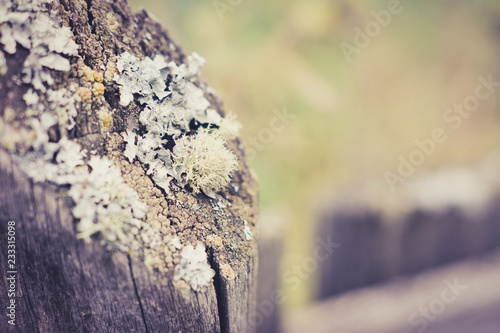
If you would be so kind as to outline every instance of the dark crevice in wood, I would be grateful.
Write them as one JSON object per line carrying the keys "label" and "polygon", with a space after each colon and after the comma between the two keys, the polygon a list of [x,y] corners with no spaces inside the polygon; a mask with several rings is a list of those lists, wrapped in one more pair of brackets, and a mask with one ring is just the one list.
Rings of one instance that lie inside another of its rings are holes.
{"label": "dark crevice in wood", "polygon": [[105,91],[104,93],[104,97],[105,99],[113,109],[118,109],[119,107],[120,94],[119,89],[113,86],[108,86]]}
{"label": "dark crevice in wood", "polygon": [[91,11],[92,5],[92,0],[86,0],[87,6],[88,22],[91,29],[92,34],[96,35],[95,34],[95,28],[94,21],[94,17]]}
{"label": "dark crevice in wood", "polygon": [[147,324],[143,306],[140,297],[135,279],[133,272],[132,261],[130,255],[127,255],[130,273],[136,298],[137,298],[139,305],[146,332],[147,333],[149,333],[148,326]]}
{"label": "dark crevice in wood", "polygon": [[214,277],[214,289],[215,289],[217,305],[219,317],[220,331],[222,333],[226,333],[230,332],[229,319],[229,313],[227,301],[227,293],[223,285],[222,279],[219,266],[214,258],[214,252],[212,248],[208,248],[208,261],[211,267],[216,273]]}

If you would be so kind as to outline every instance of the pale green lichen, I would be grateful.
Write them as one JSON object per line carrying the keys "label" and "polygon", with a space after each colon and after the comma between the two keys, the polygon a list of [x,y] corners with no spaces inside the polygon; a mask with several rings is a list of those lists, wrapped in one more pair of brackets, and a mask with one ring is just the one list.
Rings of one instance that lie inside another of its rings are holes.
{"label": "pale green lichen", "polygon": [[195,247],[191,245],[187,245],[183,247],[180,253],[181,258],[179,264],[175,267],[174,274],[174,280],[183,280],[189,284],[194,291],[205,291],[208,285],[210,285],[215,273],[208,263],[205,248],[200,242]]}
{"label": "pale green lichen", "polygon": [[72,39],[73,35],[69,27],[60,27],[56,19],[57,11],[51,10],[53,1],[45,0],[31,1],[27,0],[17,4],[14,11],[11,3],[5,4],[0,4],[0,42],[4,47],[4,51],[10,54],[16,53],[18,44],[31,51],[24,62],[22,72],[22,82],[31,84],[37,90],[44,92],[47,85],[51,85],[55,82],[47,69],[66,71],[70,70],[70,61],[64,56],[77,56],[78,46]]}
{"label": "pale green lichen", "polygon": [[147,211],[146,205],[140,202],[137,193],[124,183],[119,169],[110,161],[106,158],[101,158],[93,155],[88,164],[91,170],[86,177],[85,181],[74,184],[68,193],[77,205],[73,209],[73,215],[81,220],[78,225],[79,238],[89,239],[90,236],[98,232],[102,232],[103,236],[110,241],[114,242],[118,241],[123,247],[127,248],[130,237],[127,233],[138,233],[139,229],[145,229],[145,224],[139,220],[144,219]]}
{"label": "pale green lichen", "polygon": [[173,170],[182,170],[183,178],[192,188],[195,194],[201,191],[207,194],[219,191],[229,183],[230,179],[230,174],[237,169],[237,158],[226,146],[225,139],[216,131],[212,131],[205,129],[199,129],[197,134],[192,136],[185,136],[176,141],[176,146],[172,156],[174,161],[173,166]]}
{"label": "pale green lichen", "polygon": [[154,59],[148,58],[141,60],[126,52],[118,58],[117,67],[122,75],[115,75],[115,80],[120,86],[120,105],[127,106],[135,97],[144,108],[139,117],[140,123],[146,128],[146,132],[139,136],[129,130],[122,135],[127,143],[125,154],[131,162],[136,156],[147,168],[147,172],[158,186],[169,192],[169,183],[174,178],[179,186],[189,185],[195,194],[202,192],[212,197],[229,183],[231,173],[237,169],[237,159],[233,152],[227,148],[225,138],[232,139],[237,135],[241,126],[233,115],[223,119],[215,110],[210,108],[210,104],[204,96],[204,91],[194,83],[205,60],[195,53],[188,57],[188,63],[177,66],[174,62],[166,63],[162,56],[157,55]]}

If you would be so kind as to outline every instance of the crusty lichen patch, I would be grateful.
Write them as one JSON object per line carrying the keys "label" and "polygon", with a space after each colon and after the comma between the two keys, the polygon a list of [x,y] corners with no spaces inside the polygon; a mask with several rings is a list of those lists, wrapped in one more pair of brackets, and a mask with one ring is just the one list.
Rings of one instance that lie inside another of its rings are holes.
{"label": "crusty lichen patch", "polygon": [[112,123],[113,119],[112,117],[107,110],[103,109],[101,109],[99,113],[99,117],[101,121],[101,130],[104,132],[108,132]]}
{"label": "crusty lichen patch", "polygon": [[96,96],[100,96],[104,94],[105,88],[105,86],[100,82],[95,82],[93,85],[93,91]]}
{"label": "crusty lichen patch", "polygon": [[220,266],[220,274],[228,280],[230,280],[230,281],[235,279],[235,273],[229,264],[225,263]]}
{"label": "crusty lichen patch", "polygon": [[202,243],[197,243],[196,246],[190,245],[184,246],[180,254],[180,261],[178,265],[176,265],[174,272],[174,281],[181,279],[189,283],[192,289],[196,291],[205,291],[215,274],[215,273],[208,263],[205,249]]}
{"label": "crusty lichen patch", "polygon": [[77,101],[83,101],[89,103],[92,101],[92,91],[88,88],[85,87],[81,87],[77,89],[76,94],[79,95],[75,98],[77,98]]}
{"label": "crusty lichen patch", "polygon": [[103,74],[100,72],[98,72],[85,65],[83,65],[83,70],[85,74],[85,78],[90,82],[102,82],[103,80]]}

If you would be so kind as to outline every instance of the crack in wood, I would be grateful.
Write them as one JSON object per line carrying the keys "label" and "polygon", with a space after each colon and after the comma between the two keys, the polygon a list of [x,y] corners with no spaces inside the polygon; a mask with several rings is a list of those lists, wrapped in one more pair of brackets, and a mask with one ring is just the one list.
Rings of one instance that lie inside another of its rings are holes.
{"label": "crack in wood", "polygon": [[216,273],[213,279],[213,283],[215,291],[218,311],[219,315],[220,332],[225,333],[230,332],[229,327],[229,311],[227,301],[227,292],[225,292],[222,283],[222,278],[219,266],[216,262],[214,256],[213,249],[209,249],[208,261],[211,267]]}
{"label": "crack in wood", "polygon": [[144,324],[146,332],[147,333],[149,333],[148,327],[145,314],[142,303],[140,297],[135,279],[133,272],[133,267],[132,261],[130,255],[127,255],[128,262],[131,278],[133,285],[135,295],[138,301],[141,314]]}

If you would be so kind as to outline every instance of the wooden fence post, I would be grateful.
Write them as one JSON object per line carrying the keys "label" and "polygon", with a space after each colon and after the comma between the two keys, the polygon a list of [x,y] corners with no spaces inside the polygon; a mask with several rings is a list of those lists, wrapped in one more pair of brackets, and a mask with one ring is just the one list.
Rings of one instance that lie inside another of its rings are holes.
{"label": "wooden fence post", "polygon": [[[196,55],[187,57],[157,22],[144,11],[132,15],[126,0],[53,0],[21,1],[7,0],[0,4],[0,276],[1,332],[253,332],[248,319],[253,317],[256,291],[257,257],[256,233],[258,185],[233,126],[228,126],[221,102],[196,74],[203,61]],[[173,120],[167,122],[158,117],[148,123],[144,119],[155,107]],[[196,166],[199,160],[215,164],[208,174]],[[150,139],[159,134],[157,148],[141,151]],[[12,324],[5,311],[13,301],[15,305]],[[196,145],[198,137],[213,146]],[[189,164],[186,160],[193,156],[202,156]],[[210,160],[212,152],[220,158]],[[195,149],[205,149],[202,155]]]}

